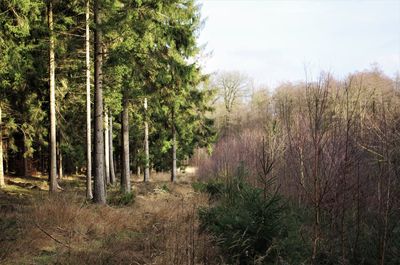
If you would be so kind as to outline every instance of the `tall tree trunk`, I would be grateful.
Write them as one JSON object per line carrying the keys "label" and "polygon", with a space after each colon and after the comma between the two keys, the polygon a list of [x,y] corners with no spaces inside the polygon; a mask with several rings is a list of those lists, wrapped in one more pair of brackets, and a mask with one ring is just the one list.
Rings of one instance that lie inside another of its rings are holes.
{"label": "tall tree trunk", "polygon": [[85,38],[86,60],[86,169],[87,167],[86,174],[86,198],[90,200],[93,198],[92,187],[92,164],[91,143],[92,145],[91,136],[91,102],[90,73],[90,31],[89,27],[90,21],[90,5],[89,0],[86,0],[86,29]]}
{"label": "tall tree trunk", "polygon": [[149,180],[150,173],[149,166],[150,162],[149,151],[148,131],[147,112],[147,98],[144,99],[145,118],[145,123],[144,121],[145,129],[144,145],[145,149],[145,165],[144,178],[144,182],[150,181]]}
{"label": "tall tree trunk", "polygon": [[110,155],[109,150],[110,152],[109,135],[109,125],[108,112],[106,109],[105,114],[105,128],[104,132],[105,148],[105,180],[108,186],[109,183],[110,185],[110,163],[109,165],[110,159]]}
{"label": "tall tree trunk", "polygon": [[126,89],[125,88],[123,95],[123,100],[122,123],[122,155],[121,153],[122,158],[121,181],[121,189],[123,193],[128,193],[131,191],[130,178],[130,170],[129,147],[129,122],[128,97]]}
{"label": "tall tree trunk", "polygon": [[50,35],[49,60],[49,74],[50,96],[50,176],[49,174],[50,182],[50,192],[57,192],[57,172],[56,141],[56,124],[55,101],[55,48],[54,34],[53,25],[53,2],[54,1],[50,0],[48,8],[48,24]]}
{"label": "tall tree trunk", "polygon": [[174,182],[176,181],[177,177],[177,160],[176,155],[177,147],[176,136],[176,132],[174,116],[174,112],[173,111],[172,122],[172,164],[171,177],[171,181]]}
{"label": "tall tree trunk", "polygon": [[5,187],[4,175],[3,162],[3,148],[2,131],[2,110],[0,105],[0,188]]}
{"label": "tall tree trunk", "polygon": [[111,184],[115,184],[116,179],[115,174],[114,162],[113,147],[113,126],[112,115],[110,111],[109,120],[109,155],[110,173],[110,180]]}
{"label": "tall tree trunk", "polygon": [[95,143],[94,148],[95,158],[94,163],[95,167],[94,178],[94,195],[93,199],[95,203],[104,204],[106,203],[105,187],[104,182],[104,155],[103,112],[103,101],[102,78],[102,34],[101,29],[99,0],[95,0],[94,3],[95,36],[95,65],[94,74],[95,96],[94,100],[95,106],[95,130],[94,139]]}

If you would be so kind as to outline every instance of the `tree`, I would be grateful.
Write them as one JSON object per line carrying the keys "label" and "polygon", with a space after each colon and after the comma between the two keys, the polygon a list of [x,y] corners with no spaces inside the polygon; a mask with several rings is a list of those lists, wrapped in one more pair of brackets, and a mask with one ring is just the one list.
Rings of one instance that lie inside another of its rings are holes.
{"label": "tree", "polygon": [[102,38],[100,13],[101,11],[100,0],[94,0],[94,12],[95,34],[95,44],[94,59],[95,63],[94,68],[95,72],[94,74],[95,96],[94,100],[95,104],[95,127],[94,144],[95,156],[94,195],[93,199],[95,203],[104,204],[106,203],[106,198],[104,180],[104,140],[103,125],[103,100],[102,77],[102,59],[103,55],[102,46]]}
{"label": "tree", "polygon": [[149,180],[150,174],[150,168],[149,170],[150,164],[149,145],[148,133],[149,133],[148,127],[147,114],[147,98],[144,99],[145,122],[144,126],[145,126],[144,140],[145,156],[145,163],[144,178],[144,182],[146,182]]}
{"label": "tree", "polygon": [[122,167],[121,176],[121,188],[122,192],[127,193],[131,192],[130,176],[130,172],[129,139],[129,105],[128,92],[126,89],[124,90],[123,99],[121,120],[122,124],[121,138],[122,146],[122,152],[121,156],[122,158],[122,162],[121,169]]}
{"label": "tree", "polygon": [[115,184],[116,180],[114,164],[114,160],[113,143],[113,119],[112,114],[110,111],[109,120],[109,133],[108,138],[109,136],[109,156],[110,174],[110,182],[111,184]]}
{"label": "tree", "polygon": [[234,107],[238,102],[242,98],[246,96],[250,89],[252,84],[250,78],[245,75],[239,72],[231,71],[233,72],[222,72],[215,76],[213,82],[215,87],[218,92],[216,101],[222,100],[224,107],[226,112],[224,116],[224,126],[229,134],[230,129],[231,117]]}
{"label": "tree", "polygon": [[90,28],[89,30],[90,22],[90,1],[86,0],[85,5],[85,44],[86,66],[86,195],[87,199],[93,199],[92,188],[92,156],[91,152],[92,146],[91,148],[92,143],[91,138],[91,94],[90,81],[91,77],[90,68]]}
{"label": "tree", "polygon": [[57,192],[57,170],[56,135],[56,124],[55,101],[55,56],[54,51],[55,47],[54,40],[54,35],[53,28],[54,30],[53,19],[53,2],[54,1],[50,0],[48,8],[48,22],[50,38],[49,55],[49,75],[50,97],[50,166],[49,164],[50,170],[49,174],[50,182],[50,192]]}
{"label": "tree", "polygon": [[0,188],[3,188],[5,185],[4,177],[3,160],[3,130],[2,117],[2,113],[1,104],[0,106]]}

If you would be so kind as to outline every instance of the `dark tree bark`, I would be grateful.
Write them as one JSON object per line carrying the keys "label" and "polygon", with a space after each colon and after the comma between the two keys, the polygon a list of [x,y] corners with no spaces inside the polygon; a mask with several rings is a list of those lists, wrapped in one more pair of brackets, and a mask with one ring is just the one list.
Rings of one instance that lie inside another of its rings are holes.
{"label": "dark tree bark", "polygon": [[94,3],[95,36],[95,57],[94,59],[95,63],[94,76],[95,96],[94,100],[95,106],[95,120],[94,149],[95,157],[94,164],[95,168],[94,177],[94,195],[93,200],[95,203],[104,204],[106,203],[105,187],[104,182],[104,155],[103,110],[103,101],[102,78],[102,35],[101,28],[99,0],[95,0]]}

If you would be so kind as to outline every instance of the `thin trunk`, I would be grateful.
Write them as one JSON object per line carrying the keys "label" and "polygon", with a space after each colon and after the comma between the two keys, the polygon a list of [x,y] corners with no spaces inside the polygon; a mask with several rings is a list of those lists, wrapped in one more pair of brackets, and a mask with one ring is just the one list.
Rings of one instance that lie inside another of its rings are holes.
{"label": "thin trunk", "polygon": [[61,179],[63,178],[63,158],[61,148],[61,133],[59,136],[58,153],[58,178]]}
{"label": "thin trunk", "polygon": [[89,22],[90,16],[90,5],[89,0],[86,0],[86,31],[85,38],[86,60],[86,123],[86,162],[86,166],[87,170],[86,175],[86,198],[90,200],[93,198],[92,189],[92,173],[91,144],[91,104],[90,97],[91,99],[90,76],[90,38],[89,34],[90,34],[89,26],[90,20]]}
{"label": "thin trunk", "polygon": [[49,60],[49,75],[50,97],[50,176],[49,174],[50,182],[50,192],[57,192],[57,168],[56,145],[56,124],[55,101],[55,45],[53,27],[53,2],[54,1],[50,0],[48,10],[48,23],[50,35]]}
{"label": "thin trunk", "polygon": [[356,233],[354,247],[354,251],[353,256],[354,260],[357,260],[358,258],[358,245],[360,233],[360,190],[360,164],[358,160],[357,165],[357,195],[356,193],[357,198],[356,217]]}
{"label": "thin trunk", "polygon": [[112,115],[110,111],[109,120],[109,155],[110,173],[110,182],[111,184],[115,184],[116,181],[114,164],[113,145],[113,126]]}
{"label": "thin trunk", "polygon": [[[381,254],[380,265],[384,265],[385,263],[385,259],[387,244],[389,229],[389,216],[390,212],[391,192],[391,187],[392,183],[391,178],[391,173],[390,162],[388,163],[387,161],[386,166],[386,170],[385,170],[388,177],[387,181],[386,190],[385,206],[383,234]],[[389,162],[390,161],[392,160],[389,153],[389,148],[388,143],[385,143],[385,156]],[[388,128],[387,130],[386,116],[385,118],[385,124],[384,126],[385,138],[388,139],[387,132]]]}
{"label": "thin trunk", "polygon": [[384,265],[385,263],[385,258],[387,245],[389,225],[389,221],[391,193],[391,182],[390,171],[389,173],[389,177],[387,186],[385,207],[384,224],[384,232],[383,234],[381,256],[380,265]]}
{"label": "thin trunk", "polygon": [[145,128],[145,136],[144,140],[145,154],[145,165],[144,178],[144,182],[150,181],[149,180],[150,173],[149,166],[150,162],[149,151],[148,131],[147,112],[147,98],[144,99],[145,118],[145,124],[144,122]]}
{"label": "thin trunk", "polygon": [[0,188],[5,187],[4,175],[3,162],[3,148],[2,131],[2,110],[0,106]]}
{"label": "thin trunk", "polygon": [[110,184],[110,163],[109,165],[110,159],[110,155],[109,150],[110,152],[109,137],[109,125],[108,112],[106,109],[105,114],[105,128],[104,132],[105,148],[105,180],[107,185]]}
{"label": "thin trunk", "polygon": [[105,187],[104,182],[104,150],[103,117],[103,101],[102,78],[102,33],[100,27],[100,14],[99,0],[95,0],[94,3],[95,36],[95,69],[94,74],[95,96],[94,100],[95,106],[95,121],[94,148],[95,158],[94,163],[95,167],[94,178],[94,195],[93,199],[95,203],[104,204],[106,203]]}
{"label": "thin trunk", "polygon": [[26,141],[26,136],[24,133],[23,138],[23,152],[22,156],[23,162],[23,174],[21,174],[25,177],[29,175],[28,162],[27,156],[25,155],[27,151],[27,147],[26,145],[27,139]]}
{"label": "thin trunk", "polygon": [[128,193],[131,191],[130,178],[130,169],[129,146],[129,122],[128,97],[126,89],[123,94],[123,100],[122,123],[122,160],[121,185],[121,189],[123,193]]}
{"label": "thin trunk", "polygon": [[174,182],[176,181],[177,177],[177,162],[176,153],[177,149],[176,136],[176,131],[174,123],[172,126],[172,164],[171,177],[171,181]]}
{"label": "thin trunk", "polygon": [[313,168],[314,190],[314,215],[313,242],[312,263],[316,265],[316,260],[319,248],[320,234],[320,191],[319,166],[319,142],[317,139],[318,136],[316,131],[314,134],[315,134],[314,139],[315,139],[314,146],[314,163]]}

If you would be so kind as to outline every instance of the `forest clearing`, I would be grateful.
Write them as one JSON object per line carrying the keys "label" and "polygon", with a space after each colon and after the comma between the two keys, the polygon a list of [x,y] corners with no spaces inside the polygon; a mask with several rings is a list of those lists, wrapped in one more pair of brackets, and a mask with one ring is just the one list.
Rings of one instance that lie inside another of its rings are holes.
{"label": "forest clearing", "polygon": [[261,265],[400,265],[400,119],[400,0],[353,1],[135,0],[0,0],[0,264],[20,264]]}
{"label": "forest clearing", "polygon": [[143,183],[137,178],[133,178],[135,198],[116,198],[117,187],[110,189],[108,206],[100,207],[91,204],[85,200],[85,176],[74,176],[63,178],[60,183],[64,190],[49,199],[46,178],[37,177],[25,178],[6,178],[7,188],[0,192],[1,231],[0,242],[1,254],[0,259],[7,264],[195,264],[200,260],[217,260],[218,256],[208,235],[198,233],[197,208],[208,204],[207,196],[193,191],[192,184],[194,175],[188,174],[179,175],[179,181],[171,185],[169,175],[156,173],[151,182]]}

